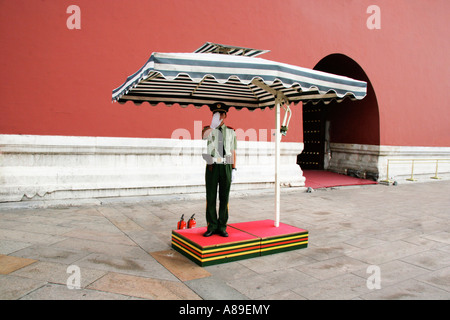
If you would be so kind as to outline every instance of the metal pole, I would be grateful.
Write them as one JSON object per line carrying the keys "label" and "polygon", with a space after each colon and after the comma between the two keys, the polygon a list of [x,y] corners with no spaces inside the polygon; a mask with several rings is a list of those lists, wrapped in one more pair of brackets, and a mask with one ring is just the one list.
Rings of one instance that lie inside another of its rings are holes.
{"label": "metal pole", "polygon": [[381,182],[385,182],[389,185],[391,182],[390,178],[389,177],[389,165],[390,163],[388,158],[387,160],[387,166],[386,175],[386,179],[381,181]]}
{"label": "metal pole", "polygon": [[411,177],[408,179],[405,180],[412,181],[416,181],[416,178],[415,180],[413,176],[414,168],[414,164],[415,160],[412,160],[411,173]]}
{"label": "metal pole", "polygon": [[439,159],[436,160],[436,165],[435,176],[430,178],[434,179],[442,179],[438,177],[438,165]]}
{"label": "metal pole", "polygon": [[280,216],[280,183],[279,179],[280,157],[280,144],[281,136],[280,129],[281,131],[280,122],[280,110],[282,98],[281,100],[279,96],[277,96],[276,101],[276,114],[275,118],[276,122],[275,143],[275,222],[274,226],[279,228]]}
{"label": "metal pole", "polygon": [[387,159],[387,175],[386,179],[388,182],[389,183],[390,182],[389,171],[389,159]]}

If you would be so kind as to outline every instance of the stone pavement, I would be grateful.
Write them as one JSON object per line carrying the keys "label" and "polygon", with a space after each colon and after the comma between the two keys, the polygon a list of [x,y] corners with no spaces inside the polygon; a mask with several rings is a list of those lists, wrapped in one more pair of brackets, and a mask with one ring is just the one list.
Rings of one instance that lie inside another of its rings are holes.
{"label": "stone pavement", "polygon": [[[25,299],[175,299],[198,300],[321,299],[450,299],[450,181],[434,181],[425,183],[407,183],[396,186],[377,185],[323,189],[308,193],[301,190],[283,190],[281,198],[281,222],[309,230],[309,246],[305,249],[201,268],[170,248],[171,232],[183,212],[188,219],[195,212],[198,226],[205,225],[203,195],[191,196],[153,197],[133,199],[103,199],[101,204],[36,208],[15,207],[7,204],[0,204],[0,299],[7,300]],[[230,205],[230,223],[274,218],[274,197],[271,191],[244,194],[232,193]],[[78,285],[80,289],[69,289]]]}

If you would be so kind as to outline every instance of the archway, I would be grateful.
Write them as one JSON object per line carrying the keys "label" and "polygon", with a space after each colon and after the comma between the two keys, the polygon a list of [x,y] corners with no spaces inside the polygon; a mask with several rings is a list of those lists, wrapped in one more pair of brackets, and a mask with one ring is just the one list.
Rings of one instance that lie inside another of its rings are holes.
{"label": "archway", "polygon": [[[353,167],[356,170],[362,169],[365,173],[378,175],[374,168],[362,168],[363,164],[351,164],[341,161],[331,164],[333,153],[332,146],[379,146],[380,140],[379,109],[375,93],[372,85],[366,74],[359,64],[344,54],[330,54],[318,62],[314,69],[340,75],[346,76],[367,82],[367,95],[363,100],[353,101],[348,98],[339,103],[334,101],[328,104],[320,103],[316,104],[308,103],[303,105],[303,132],[304,150],[298,157],[298,163],[303,170],[313,169],[318,170],[328,170],[342,173]],[[348,149],[346,152],[357,152]]]}

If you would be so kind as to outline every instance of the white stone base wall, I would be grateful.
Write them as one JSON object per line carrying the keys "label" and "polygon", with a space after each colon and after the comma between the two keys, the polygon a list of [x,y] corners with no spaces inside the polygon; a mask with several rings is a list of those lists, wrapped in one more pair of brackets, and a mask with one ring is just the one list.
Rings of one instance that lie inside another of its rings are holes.
{"label": "white stone base wall", "polygon": [[[0,202],[6,202],[32,200],[52,200],[128,196],[138,196],[204,192],[204,182],[205,162],[201,156],[206,150],[206,142],[201,140],[192,140],[137,138],[85,137],[65,136],[10,135],[0,135]],[[238,141],[237,178],[232,186],[232,190],[242,190],[274,187],[274,142]],[[304,186],[304,178],[301,170],[296,163],[296,156],[303,151],[303,144],[281,142],[281,167],[280,178],[283,186]]]}
{"label": "white stone base wall", "polygon": [[[351,144],[331,143],[331,158],[327,169],[336,172],[349,174],[349,170],[363,177],[369,176],[377,173],[379,181],[410,178],[413,172],[413,176],[427,175],[431,177],[436,175],[436,163],[438,166],[438,175],[446,174],[450,173],[450,147],[426,147],[404,146],[380,146],[356,144]],[[414,159],[414,168],[412,167]]]}
{"label": "white stone base wall", "polygon": [[[90,137],[22,135],[0,135],[0,202],[9,202],[37,200],[88,199],[94,198],[196,193],[204,193],[204,181],[205,163],[201,156],[206,150],[206,142],[202,140]],[[404,179],[411,177],[412,161],[414,160],[414,176],[425,175],[436,176],[436,160],[439,159],[438,168],[438,175],[450,174],[450,147],[423,147],[381,146],[332,143],[327,170],[369,178],[375,174],[378,181]],[[274,182],[274,142],[238,141],[237,179],[232,186],[233,191],[273,188]],[[302,171],[296,163],[297,155],[303,151],[303,143],[281,142],[281,167],[280,178],[283,187],[302,187],[306,183]]]}

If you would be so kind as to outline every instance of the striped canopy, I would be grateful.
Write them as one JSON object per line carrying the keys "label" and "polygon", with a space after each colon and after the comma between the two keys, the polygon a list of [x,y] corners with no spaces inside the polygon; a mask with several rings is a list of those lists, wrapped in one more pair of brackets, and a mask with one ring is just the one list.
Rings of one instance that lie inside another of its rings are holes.
{"label": "striped canopy", "polygon": [[264,53],[270,52],[270,50],[264,50],[248,48],[232,46],[208,42],[207,42],[195,51],[195,53],[212,53],[232,55],[237,55],[255,57]]}
{"label": "striped canopy", "polygon": [[152,106],[162,102],[169,106],[177,103],[183,107],[190,105],[198,107],[220,102],[237,109],[247,108],[251,110],[258,108],[274,107],[275,103],[274,95],[279,91],[283,94],[286,102],[311,101],[315,103],[319,101],[329,102],[333,100],[340,101],[347,97],[351,99],[362,99],[366,94],[366,82],[356,80],[346,77],[254,57],[254,56],[268,51],[251,49],[247,50],[241,50],[237,47],[228,47],[228,51],[209,42],[193,53],[153,53],[145,65],[130,77],[119,87],[113,90],[112,98],[113,102],[125,103],[127,101],[132,101],[137,104],[148,101]]}

